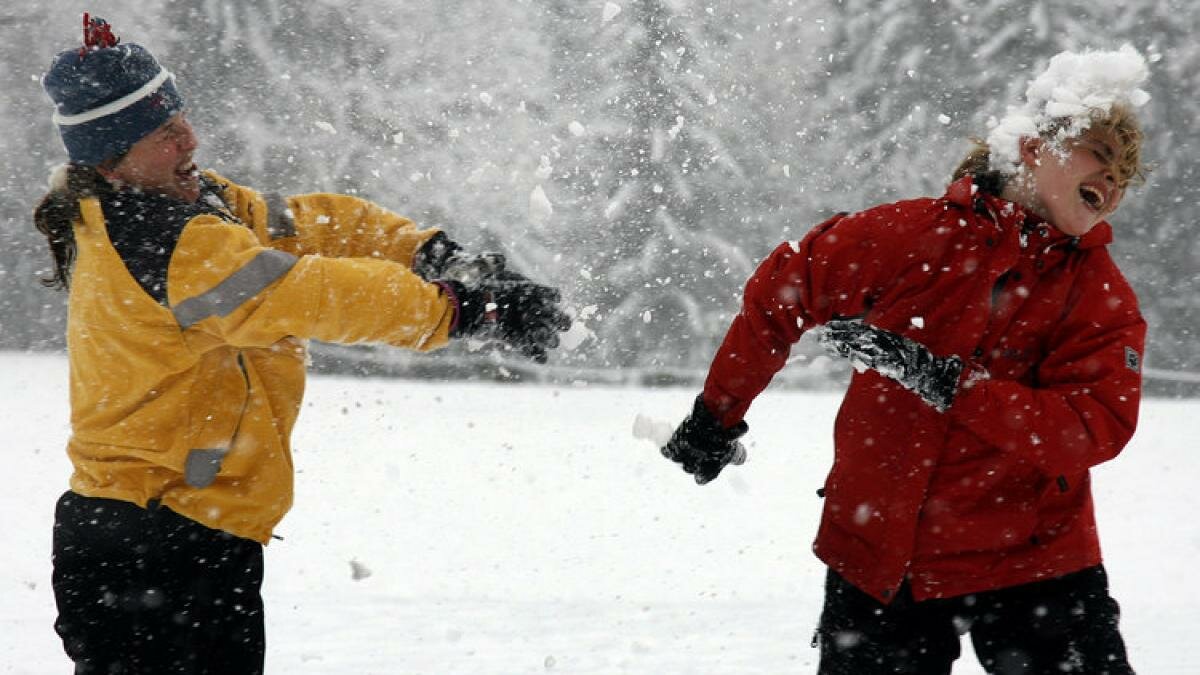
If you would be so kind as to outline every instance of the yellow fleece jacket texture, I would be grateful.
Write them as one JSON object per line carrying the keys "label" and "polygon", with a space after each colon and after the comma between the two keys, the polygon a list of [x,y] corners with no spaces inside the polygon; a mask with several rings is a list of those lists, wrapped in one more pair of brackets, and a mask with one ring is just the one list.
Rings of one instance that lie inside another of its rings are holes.
{"label": "yellow fleece jacket texture", "polygon": [[183,228],[167,269],[167,307],[153,299],[135,281],[109,239],[102,207],[96,198],[80,200],[81,218],[75,225],[77,252],[69,300],[68,340],[72,433],[67,449],[74,468],[70,488],[81,495],[125,500],[144,506],[152,500],[206,526],[265,543],[294,500],[290,436],[304,395],[306,338],[343,343],[372,342],[425,351],[446,345],[453,308],[438,286],[426,282],[409,270],[415,253],[437,230],[418,230],[410,221],[368,202],[344,195],[314,194],[272,200],[211,173],[235,222],[210,214],[194,216]]}

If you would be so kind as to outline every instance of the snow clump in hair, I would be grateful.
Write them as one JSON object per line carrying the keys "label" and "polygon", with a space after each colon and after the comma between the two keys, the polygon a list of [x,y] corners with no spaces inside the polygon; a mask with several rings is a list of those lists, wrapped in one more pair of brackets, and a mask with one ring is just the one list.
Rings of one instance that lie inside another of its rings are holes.
{"label": "snow clump in hair", "polygon": [[1151,96],[1139,86],[1148,79],[1149,73],[1145,58],[1132,46],[1127,44],[1115,51],[1060,52],[1051,59],[1045,71],[1027,86],[1025,104],[1019,107],[1011,106],[1002,120],[990,119],[987,143],[991,150],[991,169],[1008,173],[1020,162],[1020,138],[1025,137],[1041,137],[1056,143],[1081,136],[1096,121],[1102,121],[1117,108],[1131,110],[1143,106]]}

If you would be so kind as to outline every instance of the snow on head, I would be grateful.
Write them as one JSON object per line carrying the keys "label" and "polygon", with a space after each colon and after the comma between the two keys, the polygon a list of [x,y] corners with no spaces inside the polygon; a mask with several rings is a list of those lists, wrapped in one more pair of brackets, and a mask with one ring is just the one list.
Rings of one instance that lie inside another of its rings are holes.
{"label": "snow on head", "polygon": [[1060,52],[1051,59],[1045,71],[1027,86],[1025,104],[1019,107],[1011,106],[1002,120],[989,120],[990,132],[986,141],[991,149],[991,168],[1009,172],[1019,161],[1019,138],[1043,135],[1054,130],[1059,141],[1078,136],[1085,131],[1096,117],[1106,115],[1115,104],[1138,108],[1151,98],[1140,86],[1149,76],[1145,59],[1135,48],[1127,44],[1115,51]]}

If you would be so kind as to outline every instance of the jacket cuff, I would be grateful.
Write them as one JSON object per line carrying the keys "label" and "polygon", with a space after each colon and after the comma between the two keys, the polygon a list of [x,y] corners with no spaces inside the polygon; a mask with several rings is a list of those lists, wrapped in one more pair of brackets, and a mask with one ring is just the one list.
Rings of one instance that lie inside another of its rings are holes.
{"label": "jacket cuff", "polygon": [[439,280],[435,280],[430,283],[432,283],[438,286],[449,301],[452,306],[453,312],[453,317],[450,324],[449,333],[449,337],[459,337],[458,332],[458,328],[460,324],[461,306],[459,299],[459,294],[454,287],[457,283]]}

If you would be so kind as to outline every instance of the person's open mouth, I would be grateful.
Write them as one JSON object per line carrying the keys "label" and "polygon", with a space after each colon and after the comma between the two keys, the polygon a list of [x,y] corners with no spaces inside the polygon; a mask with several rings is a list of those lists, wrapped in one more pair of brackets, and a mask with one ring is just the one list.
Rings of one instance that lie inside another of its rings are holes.
{"label": "person's open mouth", "polygon": [[1106,205],[1107,199],[1103,191],[1095,187],[1088,185],[1082,185],[1079,189],[1081,199],[1088,208],[1097,213],[1101,213]]}
{"label": "person's open mouth", "polygon": [[177,171],[177,176],[182,180],[196,180],[199,176],[199,170],[194,162],[189,162]]}

